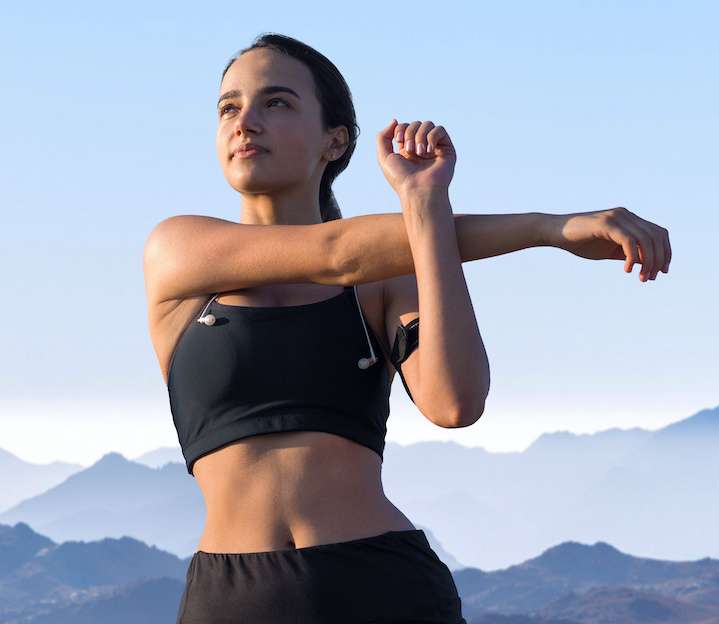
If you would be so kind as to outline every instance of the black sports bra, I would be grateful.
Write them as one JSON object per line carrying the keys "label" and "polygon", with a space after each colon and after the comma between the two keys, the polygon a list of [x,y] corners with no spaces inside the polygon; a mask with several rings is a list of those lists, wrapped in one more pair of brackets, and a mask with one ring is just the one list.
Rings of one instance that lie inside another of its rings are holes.
{"label": "black sports bra", "polygon": [[[254,307],[222,304],[210,299],[197,319],[189,324],[180,337],[170,360],[167,386],[173,420],[189,474],[193,475],[193,463],[202,456],[240,439],[265,433],[306,430],[323,431],[340,435],[372,449],[382,458],[389,412],[389,375],[381,355],[381,347],[371,328],[365,321],[354,286],[348,286],[338,295],[315,303],[274,307]],[[396,367],[411,352],[413,341],[401,325],[391,354]]]}

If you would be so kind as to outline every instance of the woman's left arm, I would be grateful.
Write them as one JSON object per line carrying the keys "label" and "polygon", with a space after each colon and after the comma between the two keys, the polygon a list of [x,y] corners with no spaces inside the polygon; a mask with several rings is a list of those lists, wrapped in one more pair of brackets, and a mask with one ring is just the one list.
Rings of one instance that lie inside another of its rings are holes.
{"label": "woman's left arm", "polygon": [[440,423],[448,427],[463,427],[475,423],[482,414],[490,383],[489,363],[480,333],[462,268],[447,186],[407,188],[399,193],[416,275],[421,334],[418,362],[419,396],[415,396],[416,403],[427,414],[442,415]]}
{"label": "woman's left arm", "polygon": [[[442,427],[461,427],[473,424],[482,415],[489,388],[489,367],[487,355],[478,329],[470,296],[464,276],[448,189],[454,170],[456,154],[451,140],[443,126],[436,126],[430,121],[399,124],[393,119],[392,123],[377,135],[377,156],[384,175],[400,199],[405,227],[416,277],[421,344],[414,358],[413,400],[424,414]],[[394,138],[400,144],[400,153],[395,153],[392,144]]]}

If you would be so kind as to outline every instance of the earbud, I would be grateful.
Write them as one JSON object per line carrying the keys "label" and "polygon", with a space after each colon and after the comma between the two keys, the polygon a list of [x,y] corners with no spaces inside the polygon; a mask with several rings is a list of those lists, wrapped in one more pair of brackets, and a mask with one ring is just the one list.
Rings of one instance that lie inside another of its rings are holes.
{"label": "earbud", "polygon": [[204,314],[205,311],[210,304],[215,298],[219,293],[216,293],[208,302],[202,312],[200,317],[197,320],[198,324],[199,322],[208,326],[212,326],[216,321],[216,317],[212,313],[205,315]]}
{"label": "earbud", "polygon": [[216,318],[213,314],[209,314],[201,317],[197,319],[197,323],[202,323],[208,326],[211,326],[215,324]]}
{"label": "earbud", "polygon": [[371,357],[373,358],[361,358],[358,362],[358,367],[363,370],[369,368],[369,367],[377,362],[377,358],[375,357]]}

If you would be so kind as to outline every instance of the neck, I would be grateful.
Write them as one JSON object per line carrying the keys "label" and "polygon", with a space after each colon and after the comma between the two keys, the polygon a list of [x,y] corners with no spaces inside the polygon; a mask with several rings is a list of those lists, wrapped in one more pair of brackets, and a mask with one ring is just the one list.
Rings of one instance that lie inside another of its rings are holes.
{"label": "neck", "polygon": [[291,225],[301,225],[318,224],[322,222],[318,189],[285,190],[271,195],[260,193],[243,193],[241,210],[240,223],[247,224],[270,225],[282,224]]}

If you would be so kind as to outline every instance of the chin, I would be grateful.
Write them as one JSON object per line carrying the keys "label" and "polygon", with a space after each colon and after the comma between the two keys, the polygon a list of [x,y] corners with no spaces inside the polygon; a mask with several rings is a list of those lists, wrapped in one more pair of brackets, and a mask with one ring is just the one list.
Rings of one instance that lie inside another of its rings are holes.
{"label": "chin", "polygon": [[292,184],[292,181],[285,176],[281,179],[271,175],[272,172],[277,173],[277,168],[271,168],[271,171],[250,170],[238,171],[234,168],[231,168],[225,172],[225,177],[232,188],[239,192],[252,193],[269,193]]}
{"label": "chin", "polygon": [[274,186],[272,181],[264,180],[257,176],[228,176],[227,180],[231,187],[239,193],[264,193],[271,192]]}

